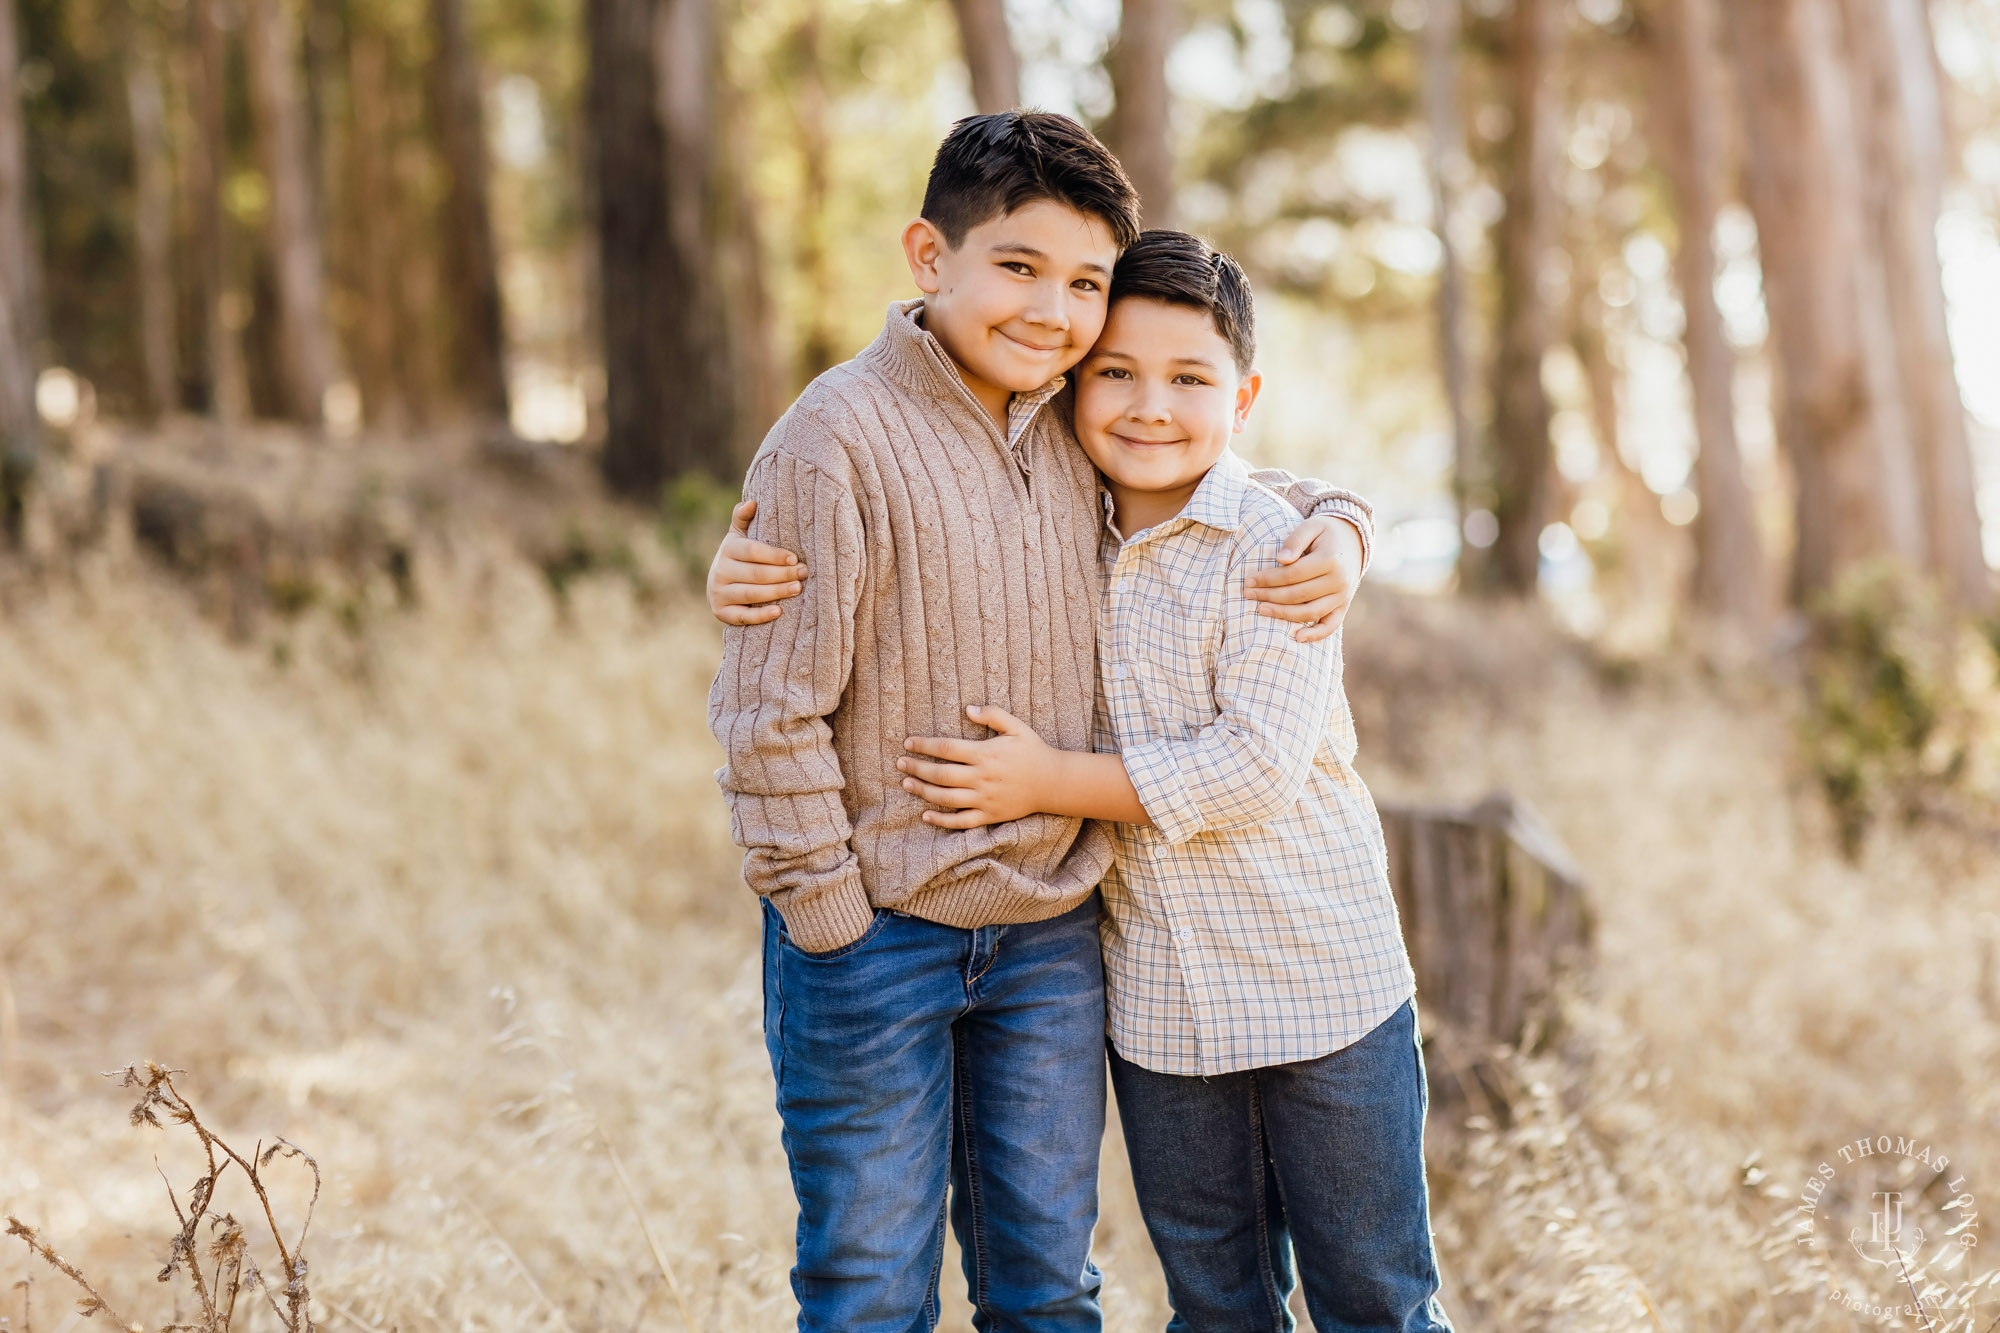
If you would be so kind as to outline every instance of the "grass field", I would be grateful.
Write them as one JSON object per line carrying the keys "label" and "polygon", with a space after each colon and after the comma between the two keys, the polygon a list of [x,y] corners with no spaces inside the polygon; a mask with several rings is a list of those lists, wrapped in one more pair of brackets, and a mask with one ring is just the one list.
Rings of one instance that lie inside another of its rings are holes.
{"label": "grass field", "polygon": [[[792,1208],[759,1033],[754,902],[738,880],[702,709],[720,638],[687,588],[641,596],[624,576],[581,577],[559,601],[538,569],[474,530],[419,552],[411,610],[370,595],[231,637],[137,560],[104,558],[9,595],[0,640],[0,1208],[21,1215],[148,1329],[190,1310],[184,1289],[154,1282],[173,1221],[154,1162],[179,1184],[193,1176],[192,1142],[125,1122],[130,1095],[98,1073],[148,1058],[167,1063],[211,1123],[247,1142],[280,1134],[313,1152],[327,1175],[310,1247],[317,1317],[328,1328],[762,1331],[788,1328]],[[1448,1302],[1465,1330],[1849,1329],[1878,1323],[1826,1298],[1824,1282],[1892,1300],[1890,1271],[1793,1245],[1785,1212],[1814,1166],[1862,1136],[1901,1135],[1952,1156],[1944,1181],[1904,1180],[1934,1205],[1954,1175],[2000,1199],[2000,857],[1978,832],[1888,827],[1844,863],[1817,790],[1798,768],[1790,691],[1757,675],[1715,675],[1677,658],[1608,669],[1534,617],[1366,593],[1347,636],[1365,775],[1381,796],[1470,797],[1503,785],[1534,802],[1586,868],[1600,913],[1599,967],[1549,1052],[1512,1058],[1509,1122],[1442,1107],[1433,1120],[1433,1186]],[[1108,1146],[1099,1253],[1111,1330],[1162,1328],[1163,1293],[1115,1142]],[[0,1252],[0,1311],[20,1330],[20,1279],[32,1275],[33,1327],[52,1333],[73,1291],[16,1245]],[[1954,1290],[1987,1271],[1993,1249],[1934,1236],[1936,1276]],[[1841,1229],[1869,1221],[1863,1175],[1888,1160],[1843,1167]],[[1976,1331],[2000,1313],[1991,1303],[1932,1322]],[[278,1162],[279,1211],[296,1216],[305,1196]],[[681,1292],[661,1279],[641,1211]]]}

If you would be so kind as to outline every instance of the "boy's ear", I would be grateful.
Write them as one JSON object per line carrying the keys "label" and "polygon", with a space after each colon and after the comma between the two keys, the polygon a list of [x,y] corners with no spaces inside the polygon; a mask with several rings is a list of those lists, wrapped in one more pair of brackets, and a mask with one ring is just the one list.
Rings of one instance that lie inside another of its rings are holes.
{"label": "boy's ear", "polygon": [[1238,434],[1244,430],[1247,417],[1261,390],[1262,378],[1260,372],[1253,371],[1241,379],[1235,396],[1234,409],[1233,432]]}
{"label": "boy's ear", "polygon": [[943,287],[938,268],[940,258],[949,248],[942,233],[927,219],[919,217],[907,224],[902,235],[902,243],[907,262],[916,285],[925,295],[934,295]]}

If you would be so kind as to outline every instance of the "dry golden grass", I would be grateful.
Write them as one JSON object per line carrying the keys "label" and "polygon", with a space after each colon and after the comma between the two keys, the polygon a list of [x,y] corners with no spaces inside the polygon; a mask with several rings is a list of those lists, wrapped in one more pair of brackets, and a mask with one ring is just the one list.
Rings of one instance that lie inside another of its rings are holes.
{"label": "dry golden grass", "polygon": [[[416,609],[306,614],[237,642],[195,611],[179,588],[130,560],[100,560],[24,595],[0,621],[0,1202],[88,1272],[112,1306],[152,1328],[191,1313],[192,1296],[154,1282],[175,1227],[152,1158],[183,1183],[195,1173],[189,1145],[125,1123],[125,1095],[97,1072],[156,1058],[231,1141],[281,1136],[313,1153],[326,1176],[311,1246],[315,1319],[325,1328],[764,1331],[788,1327],[792,1209],[759,1030],[754,904],[736,876],[702,705],[720,639],[687,590],[642,600],[622,577],[583,577],[562,604],[501,538],[470,531],[419,551]],[[1660,663],[1620,685],[1531,619],[1370,595],[1348,636],[1366,774],[1382,795],[1471,796],[1498,785],[1526,794],[1569,842],[1597,890],[1602,962],[1593,993],[1570,1001],[1564,1051],[1513,1060],[1517,1117],[1505,1127],[1438,1115],[1432,1177],[1450,1302],[1465,1329],[1847,1329],[1857,1317],[1795,1287],[1813,1276],[1770,1223],[1816,1162],[1863,1134],[1919,1136],[2000,1197],[2000,1031],[1992,974],[2000,869],[1972,835],[1886,830],[1858,866],[1841,862],[1817,793],[1797,775],[1785,691]],[[1161,1290],[1115,1142],[1107,1154],[1101,1248],[1109,1328],[1124,1333],[1163,1325]],[[77,1294],[19,1248],[0,1255],[0,1293],[32,1274],[37,1329]],[[305,1183],[275,1185],[279,1213],[303,1208]]]}

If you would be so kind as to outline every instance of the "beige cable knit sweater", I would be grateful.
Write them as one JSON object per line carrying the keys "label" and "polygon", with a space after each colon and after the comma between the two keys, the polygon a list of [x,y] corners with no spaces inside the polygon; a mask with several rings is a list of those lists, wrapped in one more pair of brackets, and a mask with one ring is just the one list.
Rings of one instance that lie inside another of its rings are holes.
{"label": "beige cable knit sweater", "polygon": [[[1041,814],[987,828],[948,831],[922,823],[923,802],[902,790],[895,765],[908,735],[985,736],[963,714],[967,703],[1002,706],[1058,748],[1091,746],[1097,607],[1098,476],[1071,433],[1066,394],[1039,411],[1011,446],[919,321],[921,301],[891,305],[883,334],[858,357],[819,376],[770,432],[751,467],[744,494],[759,503],[752,536],[797,552],[811,569],[802,594],[766,625],[730,628],[709,703],[710,726],[727,753],[719,773],[751,888],[770,897],[800,949],[825,953],[860,938],[880,907],[959,927],[1040,921],[1075,907],[1096,885],[1112,859],[1108,836],[1089,821]],[[1371,511],[1357,495],[1278,473],[1257,474],[1299,505],[1353,520],[1369,546]]]}

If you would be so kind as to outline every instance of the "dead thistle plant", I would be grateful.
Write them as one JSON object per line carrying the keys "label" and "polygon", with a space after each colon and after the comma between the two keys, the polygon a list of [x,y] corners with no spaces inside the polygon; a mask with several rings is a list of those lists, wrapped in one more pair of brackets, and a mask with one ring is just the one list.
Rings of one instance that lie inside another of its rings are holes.
{"label": "dead thistle plant", "polygon": [[[286,1333],[314,1333],[304,1245],[322,1183],[315,1159],[282,1137],[266,1147],[261,1140],[247,1157],[209,1129],[174,1084],[173,1075],[185,1073],[150,1061],[105,1073],[140,1094],[128,1117],[133,1125],[164,1128],[167,1121],[187,1126],[201,1144],[207,1168],[191,1187],[186,1208],[161,1170],[178,1226],[156,1281],[167,1283],[184,1270],[201,1308],[198,1320],[166,1324],[159,1333],[230,1333],[245,1288],[261,1292]],[[213,1209],[218,1187],[233,1165],[249,1184],[277,1252],[282,1283],[273,1281],[256,1263],[244,1226],[231,1214]],[[312,1172],[313,1187],[303,1220],[289,1246],[279,1224],[262,1173],[279,1156],[301,1159]],[[83,1316],[102,1315],[127,1331],[141,1327],[116,1313],[78,1267],[64,1259],[31,1227],[9,1214],[6,1232],[22,1238],[28,1249],[77,1284],[87,1294],[76,1303]]]}

